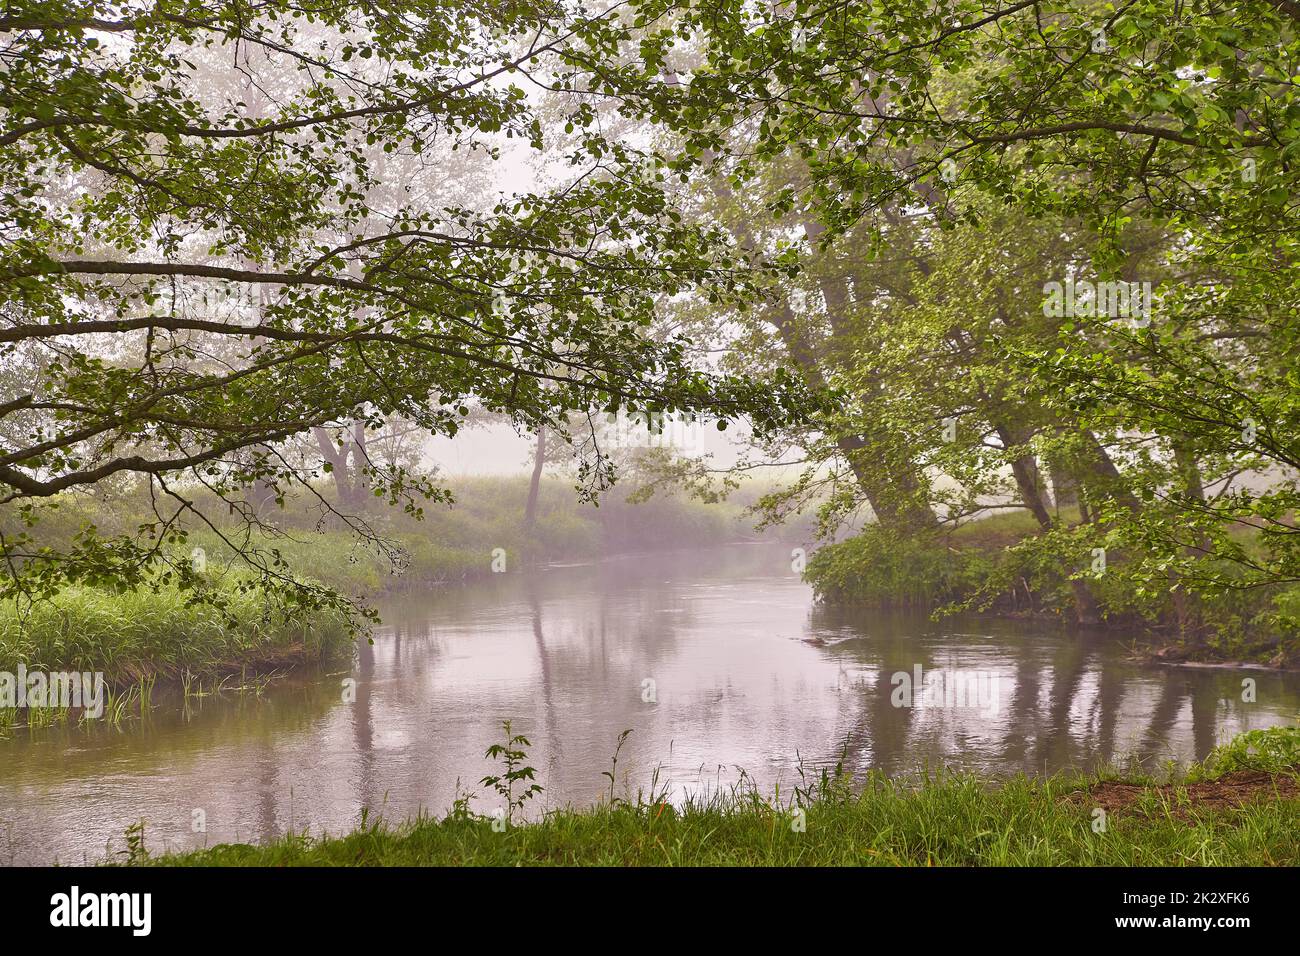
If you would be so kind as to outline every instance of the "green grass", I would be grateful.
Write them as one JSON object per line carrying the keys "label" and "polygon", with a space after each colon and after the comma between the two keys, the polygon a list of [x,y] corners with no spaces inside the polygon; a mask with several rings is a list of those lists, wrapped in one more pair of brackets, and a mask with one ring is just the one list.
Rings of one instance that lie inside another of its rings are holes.
{"label": "green grass", "polygon": [[1063,777],[1041,782],[1018,776],[993,789],[973,777],[945,776],[930,779],[917,789],[874,775],[860,794],[845,800],[819,799],[805,809],[805,830],[798,832],[792,811],[761,800],[740,797],[676,810],[653,803],[550,812],[540,822],[494,831],[489,820],[463,818],[421,819],[394,827],[375,821],[343,837],[315,839],[299,834],[264,846],[228,845],[152,861],[165,865],[239,866],[566,865],[888,865],[1075,866],[1300,865],[1300,801],[1280,801],[1199,816],[1190,824],[1154,802],[1149,815],[1112,813],[1106,833],[1093,832],[1090,811],[1063,800],[1080,782]]}
{"label": "green grass", "polygon": [[[995,784],[970,775],[943,772],[905,781],[874,772],[853,786],[843,774],[824,774],[809,787],[768,799],[740,788],[673,807],[660,792],[610,800],[595,808],[550,810],[531,823],[503,827],[462,800],[444,819],[425,816],[397,825],[371,820],[342,837],[292,835],[264,845],[228,844],[194,852],[152,858],[140,850],[128,862],[164,865],[235,866],[589,865],[928,866],[1128,866],[1247,865],[1292,866],[1300,864],[1300,799],[1266,798],[1238,809],[1204,810],[1186,802],[1187,789],[1157,790],[1150,779],[1135,780],[1148,788],[1131,807],[1111,810],[1100,833],[1086,788],[1113,775],[1060,774],[1043,780],[1021,774]],[[1263,768],[1300,746],[1300,729],[1277,728],[1225,746],[1183,780],[1209,779],[1234,769]]]}
{"label": "green grass", "polygon": [[220,588],[223,608],[189,604],[183,591],[164,585],[157,590],[118,592],[86,586],[70,586],[49,600],[35,602],[23,615],[14,603],[0,604],[0,669],[13,670],[20,661],[30,669],[104,671],[110,684],[121,686],[147,679],[178,680],[188,675],[201,676],[227,671],[264,670],[350,655],[353,641],[345,617],[329,610],[314,611],[309,618],[290,616],[256,591],[240,591],[229,578]]}

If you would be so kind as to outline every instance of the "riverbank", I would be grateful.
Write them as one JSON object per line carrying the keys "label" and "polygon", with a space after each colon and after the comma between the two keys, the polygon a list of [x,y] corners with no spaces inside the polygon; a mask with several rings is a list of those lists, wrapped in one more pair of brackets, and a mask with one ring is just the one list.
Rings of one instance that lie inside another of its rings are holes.
{"label": "riverbank", "polygon": [[[598,507],[580,501],[570,480],[549,477],[541,482],[535,516],[524,518],[529,489],[528,477],[480,476],[447,480],[450,502],[427,503],[418,516],[376,499],[339,507],[328,484],[288,494],[282,506],[263,505],[251,526],[238,518],[228,506],[201,489],[191,491],[195,510],[214,517],[212,526],[184,511],[169,522],[164,551],[174,560],[189,561],[196,548],[204,565],[222,566],[235,560],[235,546],[261,563],[283,562],[282,570],[356,597],[371,598],[383,593],[469,580],[501,570],[560,561],[582,560],[625,551],[705,546],[756,537],[745,510],[764,489],[760,485],[712,505],[667,492],[631,501],[623,490],[608,490]],[[49,502],[38,527],[41,545],[52,551],[70,550],[89,527],[104,537],[133,537],[159,520],[147,495],[126,493],[109,496],[64,495]],[[23,530],[23,515],[0,507],[0,531],[14,536]],[[783,530],[792,535],[807,534],[807,524]]]}
{"label": "riverbank", "polygon": [[278,604],[259,589],[241,589],[247,578],[233,575],[216,585],[217,600],[193,604],[192,595],[164,582],[154,589],[119,592],[87,586],[68,587],[51,598],[21,609],[14,603],[0,605],[0,670],[13,671],[20,663],[29,671],[101,672],[114,692],[133,687],[142,693],[158,684],[201,685],[238,674],[241,678],[282,673],[301,667],[349,661],[353,652],[353,622],[344,611],[320,607],[305,615]]}
{"label": "riverbank", "polygon": [[1106,774],[1087,778],[1065,773],[1041,780],[1021,774],[996,783],[970,775],[938,774],[908,781],[873,773],[855,784],[841,775],[825,774],[806,790],[771,799],[738,790],[675,807],[658,794],[616,800],[591,809],[569,808],[548,812],[535,822],[509,826],[489,812],[478,814],[463,802],[443,819],[423,818],[395,826],[373,819],[341,838],[294,835],[260,846],[231,844],[189,853],[150,858],[137,840],[133,863],[172,866],[539,866],[543,865],[648,866],[859,866],[1300,866],[1300,762],[1285,769],[1281,763],[1299,756],[1300,730],[1281,728],[1242,736],[1172,783]]}
{"label": "riverbank", "polygon": [[[1212,595],[1166,590],[1152,594],[1147,583],[1126,573],[1123,552],[1044,553],[1039,527],[1028,515],[1016,513],[982,518],[949,529],[898,537],[871,525],[854,537],[818,549],[809,561],[806,576],[821,602],[829,605],[930,609],[936,616],[972,611],[998,616],[1135,635],[1135,656],[1150,663],[1260,664],[1280,669],[1300,668],[1300,586],[1275,585],[1223,591]],[[1096,619],[1079,624],[1079,593],[1086,593]]]}
{"label": "riverbank", "polygon": [[[302,667],[347,660],[368,622],[348,610],[347,601],[367,606],[380,597],[457,585],[554,562],[592,561],[621,551],[710,546],[751,536],[743,499],[712,505],[664,494],[636,503],[613,495],[598,509],[578,502],[571,486],[561,479],[543,482],[535,521],[529,526],[523,517],[527,478],[482,478],[453,481],[454,507],[432,509],[420,519],[381,504],[366,507],[356,516],[370,532],[364,536],[325,517],[301,497],[263,516],[257,528],[176,524],[183,535],[168,542],[162,553],[169,560],[197,571],[185,590],[160,562],[143,586],[126,591],[90,583],[72,584],[40,600],[0,602],[0,669],[102,671],[112,688],[218,681],[221,677],[278,674]],[[128,495],[109,500],[67,496],[42,524],[43,539],[52,547],[65,547],[92,524],[104,534],[128,534],[149,521],[143,504]],[[286,576],[342,597],[334,602],[323,592],[308,596],[288,585]],[[250,561],[269,570],[264,574],[249,566]]]}

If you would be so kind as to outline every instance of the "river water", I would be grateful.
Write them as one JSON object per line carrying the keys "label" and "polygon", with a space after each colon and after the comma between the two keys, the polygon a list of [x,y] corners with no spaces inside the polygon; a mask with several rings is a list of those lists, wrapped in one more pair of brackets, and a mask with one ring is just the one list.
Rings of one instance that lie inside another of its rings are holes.
{"label": "river water", "polygon": [[[125,828],[143,819],[146,846],[153,851],[271,838],[289,830],[336,833],[356,825],[363,808],[391,819],[447,810],[459,792],[481,791],[470,806],[489,813],[500,804],[477,784],[494,766],[482,756],[505,718],[530,739],[529,761],[544,789],[534,807],[593,804],[609,791],[608,772],[619,732],[631,729],[615,771],[617,796],[635,795],[656,780],[673,798],[713,792],[742,780],[768,794],[841,759],[855,772],[875,767],[895,774],[944,766],[998,774],[1092,767],[1100,762],[1189,762],[1240,730],[1292,722],[1300,709],[1300,675],[1266,671],[1149,667],[1130,662],[1123,638],[1052,631],[1038,624],[977,618],[931,622],[924,616],[823,609],[791,568],[790,548],[757,544],[607,558],[596,563],[499,576],[469,587],[407,595],[381,605],[385,624],[359,652],[352,671],[292,679],[263,692],[206,697],[182,706],[161,700],[148,717],[119,727],[55,728],[0,741],[0,863],[96,862],[123,848]],[[919,666],[922,680],[966,678],[967,697],[899,696]],[[1243,678],[1255,680],[1255,702],[1243,701]]]}

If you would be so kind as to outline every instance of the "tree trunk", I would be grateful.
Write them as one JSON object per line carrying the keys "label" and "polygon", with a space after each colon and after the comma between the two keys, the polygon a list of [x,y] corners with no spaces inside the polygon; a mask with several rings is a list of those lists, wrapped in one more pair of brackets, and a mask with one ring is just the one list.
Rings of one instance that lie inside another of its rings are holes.
{"label": "tree trunk", "polygon": [[[923,481],[910,464],[900,468],[879,459],[879,448],[871,451],[862,435],[837,435],[835,442],[878,521],[883,526],[902,531],[922,530],[937,525],[937,519],[927,499],[922,499]],[[788,353],[800,370],[808,384],[816,389],[825,388],[825,380],[813,350],[797,326],[797,319],[787,302],[783,301],[776,306],[772,323]],[[875,457],[868,461],[868,452]]]}
{"label": "tree trunk", "polygon": [[[936,526],[937,519],[927,497],[923,497],[924,477],[910,460],[903,468],[896,462],[881,462],[876,451],[867,450],[867,440],[859,434],[835,437],[837,448],[844,457],[864,497],[881,524],[905,531],[914,531]],[[786,299],[775,305],[768,321],[776,331],[790,357],[811,387],[821,389],[825,387],[825,378],[819,365],[820,357],[798,325],[798,320]],[[830,313],[833,333],[843,328],[843,308],[848,299],[842,284],[823,281],[822,285]],[[732,222],[729,227],[743,250],[756,250],[757,244],[747,222]],[[723,181],[715,180],[713,186],[715,194],[726,201],[733,198],[732,191]],[[823,227],[809,219],[803,225],[810,240],[815,239]],[[869,461],[866,452],[875,456]]]}
{"label": "tree trunk", "polygon": [[[1018,456],[1011,461],[1011,468],[1022,501],[1034,516],[1042,529],[1047,530],[1052,527],[1051,504],[1046,495],[1038,466],[1032,455],[1027,453]],[[994,422],[994,428],[1004,448],[1011,449],[1021,444],[1021,440],[1007,426]]]}
{"label": "tree trunk", "polygon": [[[1032,455],[1025,454],[1013,459],[1011,467],[1021,498],[1044,531],[1050,530],[1053,520],[1050,511],[1050,500],[1045,496],[1040,471]],[[1100,617],[1096,601],[1086,581],[1073,578],[1070,582],[1077,621],[1081,626],[1099,623]],[[1010,448],[1019,444],[1008,427],[994,423],[995,430],[1004,446]]]}
{"label": "tree trunk", "polygon": [[1049,463],[1049,471],[1055,502],[1056,509],[1075,507],[1079,506],[1078,482],[1065,465]]}
{"label": "tree trunk", "polygon": [[1129,489],[1106,449],[1091,431],[1085,431],[1084,435],[1087,442],[1087,455],[1084,463],[1085,475],[1084,484],[1086,489],[1094,499],[1101,497],[1110,498],[1117,501],[1132,513],[1140,512],[1141,505],[1137,498]]}
{"label": "tree trunk", "polygon": [[531,531],[535,525],[541,478],[546,459],[546,430],[544,426],[538,429],[535,451],[535,458],[524,515],[524,529]]}
{"label": "tree trunk", "polygon": [[275,497],[276,492],[274,486],[259,477],[252,482],[245,496],[245,500],[256,516],[260,518],[266,513]]}
{"label": "tree trunk", "polygon": [[353,439],[350,451],[353,462],[353,469],[349,477],[349,504],[355,507],[363,506],[368,496],[370,482],[366,471],[370,464],[364,422],[355,422],[353,428]]}
{"label": "tree trunk", "polygon": [[[244,498],[245,502],[256,516],[260,518],[266,511],[275,497],[276,491],[275,485],[261,477],[255,477],[245,490]],[[273,452],[267,445],[259,444],[251,449],[252,454],[265,460],[270,458]]]}
{"label": "tree trunk", "polygon": [[[1195,597],[1186,591],[1177,572],[1171,569],[1170,574],[1171,589],[1170,593],[1175,615],[1175,621],[1180,637],[1185,639],[1190,636],[1195,644],[1201,641],[1201,614]],[[1180,490],[1190,499],[1201,503],[1205,501],[1204,489],[1198,462],[1194,452],[1182,442],[1175,442],[1173,446],[1175,466],[1179,476]],[[1203,540],[1199,540],[1196,546],[1188,546],[1184,553],[1194,556],[1199,550],[1203,552],[1208,544]]]}
{"label": "tree trunk", "polygon": [[312,428],[322,458],[330,467],[330,473],[334,481],[338,506],[343,507],[349,504],[351,499],[351,490],[348,478],[348,449],[337,446],[326,429],[319,427]]}

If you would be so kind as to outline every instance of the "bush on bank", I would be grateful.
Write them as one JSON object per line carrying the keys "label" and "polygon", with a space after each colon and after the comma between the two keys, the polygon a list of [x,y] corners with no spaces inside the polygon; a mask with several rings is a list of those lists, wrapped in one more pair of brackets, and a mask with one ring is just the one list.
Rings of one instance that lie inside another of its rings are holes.
{"label": "bush on bank", "polygon": [[[952,530],[898,535],[872,525],[850,539],[820,547],[809,560],[805,576],[823,602],[842,605],[930,608],[937,614],[974,610],[1075,622],[1076,612],[1073,577],[1081,579],[1095,601],[1101,624],[1144,634],[1147,643],[1180,657],[1209,660],[1253,660],[1281,666],[1300,662],[1300,586],[1275,585],[1199,593],[1185,590],[1180,621],[1171,583],[1154,595],[1146,581],[1127,572],[1123,551],[1111,550],[1103,573],[1091,573],[1092,551],[1070,542],[1064,532],[1058,541],[1040,533],[1028,515],[1015,514],[972,521]],[[1225,579],[1232,569],[1217,569]]]}

